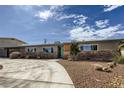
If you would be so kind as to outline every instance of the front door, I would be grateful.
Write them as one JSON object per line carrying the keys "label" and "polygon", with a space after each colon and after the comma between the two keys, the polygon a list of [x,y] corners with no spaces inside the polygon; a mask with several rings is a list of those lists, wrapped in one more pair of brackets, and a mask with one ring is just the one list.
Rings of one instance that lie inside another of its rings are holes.
{"label": "front door", "polygon": [[58,46],[58,58],[62,58],[63,56],[64,51],[62,50],[64,50],[62,46]]}

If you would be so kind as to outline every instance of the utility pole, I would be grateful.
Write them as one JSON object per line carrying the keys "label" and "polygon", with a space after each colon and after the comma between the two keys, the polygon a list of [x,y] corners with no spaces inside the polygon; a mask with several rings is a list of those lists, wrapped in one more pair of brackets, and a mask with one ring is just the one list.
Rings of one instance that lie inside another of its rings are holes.
{"label": "utility pole", "polygon": [[46,44],[47,43],[47,39],[44,39],[44,44]]}

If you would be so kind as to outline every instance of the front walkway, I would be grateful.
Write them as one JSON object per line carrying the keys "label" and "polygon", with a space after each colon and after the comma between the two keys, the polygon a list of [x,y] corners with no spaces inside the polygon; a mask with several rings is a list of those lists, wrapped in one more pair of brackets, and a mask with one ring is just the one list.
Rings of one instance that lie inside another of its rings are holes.
{"label": "front walkway", "polygon": [[0,59],[0,64],[2,64],[4,66],[2,70],[0,70],[0,87],[14,87],[19,88],[17,87],[24,88],[26,87],[31,88],[41,88],[39,87],[46,88],[73,88],[74,86],[71,79],[66,71],[63,66],[62,66],[56,62],[58,60],[42,60],[24,59]]}

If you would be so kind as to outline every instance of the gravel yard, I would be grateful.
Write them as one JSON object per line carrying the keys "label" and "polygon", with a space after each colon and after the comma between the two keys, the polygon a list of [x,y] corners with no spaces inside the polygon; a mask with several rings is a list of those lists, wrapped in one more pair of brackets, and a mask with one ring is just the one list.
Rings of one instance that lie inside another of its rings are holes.
{"label": "gravel yard", "polygon": [[[79,61],[75,62],[77,61],[72,62],[70,61],[71,62],[64,60],[63,60],[60,62],[59,63],[64,66],[71,78],[76,88],[104,88],[108,87],[106,88],[111,87],[124,87],[121,83],[121,82],[123,78],[123,82],[124,81],[124,77],[122,77],[124,74],[124,65],[122,64],[118,64],[116,68],[115,66],[114,70],[113,68],[111,73],[110,73],[98,71],[97,72],[94,68],[94,64],[98,64],[106,66],[107,64],[107,62],[94,62],[90,61],[92,62],[86,61]],[[118,78],[119,76],[119,79],[116,79],[116,82],[115,80],[116,76]],[[121,80],[120,79],[121,76]],[[124,84],[124,82],[122,83]],[[115,83],[112,83],[113,82]],[[118,84],[119,83],[121,84]]]}

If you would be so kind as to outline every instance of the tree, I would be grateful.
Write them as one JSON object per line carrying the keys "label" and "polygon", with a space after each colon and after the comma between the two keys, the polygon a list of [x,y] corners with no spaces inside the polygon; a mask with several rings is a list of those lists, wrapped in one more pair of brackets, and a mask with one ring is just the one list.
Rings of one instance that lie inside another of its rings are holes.
{"label": "tree", "polygon": [[78,43],[76,42],[72,42],[71,44],[70,53],[72,60],[77,60],[77,56],[80,51],[79,50]]}

